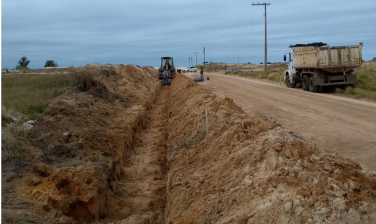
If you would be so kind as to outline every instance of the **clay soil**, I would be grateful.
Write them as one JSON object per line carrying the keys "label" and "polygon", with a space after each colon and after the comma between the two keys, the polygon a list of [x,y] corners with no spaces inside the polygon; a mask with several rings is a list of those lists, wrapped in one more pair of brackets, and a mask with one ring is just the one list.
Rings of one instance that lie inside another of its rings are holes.
{"label": "clay soil", "polygon": [[[2,222],[7,223],[376,223],[376,175],[362,168],[358,163],[307,140],[298,132],[286,128],[284,124],[268,113],[250,113],[247,107],[240,107],[230,97],[219,97],[210,90],[204,88],[183,75],[177,76],[169,86],[161,86],[156,77],[154,68],[118,65],[108,69],[114,72],[98,72],[95,78],[100,84],[86,91],[72,91],[57,98],[47,109],[24,139],[19,139],[22,144],[23,160],[2,163]],[[258,102],[251,103],[256,108]],[[214,75],[211,81],[216,84]]]}

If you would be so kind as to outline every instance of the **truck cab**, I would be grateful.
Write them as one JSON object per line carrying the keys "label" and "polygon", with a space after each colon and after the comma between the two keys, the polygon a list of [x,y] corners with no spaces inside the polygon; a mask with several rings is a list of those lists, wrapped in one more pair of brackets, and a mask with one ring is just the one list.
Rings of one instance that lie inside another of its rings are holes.
{"label": "truck cab", "polygon": [[295,88],[299,80],[294,80],[296,79],[295,76],[297,72],[294,66],[293,55],[293,53],[291,52],[284,54],[284,61],[286,62],[287,58],[288,60],[288,68],[284,73],[284,80],[287,87],[291,88]]}

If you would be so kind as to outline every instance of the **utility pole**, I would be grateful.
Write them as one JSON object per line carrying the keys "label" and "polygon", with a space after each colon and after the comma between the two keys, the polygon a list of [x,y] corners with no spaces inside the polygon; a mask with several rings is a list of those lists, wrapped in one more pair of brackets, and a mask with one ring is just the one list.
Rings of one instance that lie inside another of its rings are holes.
{"label": "utility pole", "polygon": [[195,64],[197,67],[197,52],[192,52],[196,54],[196,64]]}
{"label": "utility pole", "polygon": [[270,3],[255,3],[257,4],[252,3],[252,6],[259,5],[264,6],[265,14],[264,12],[265,22],[265,41],[264,58],[264,68],[266,74],[267,64],[267,18],[266,9],[267,5],[270,5]]}
{"label": "utility pole", "polygon": [[189,60],[189,67],[190,65],[190,57],[188,58]]}
{"label": "utility pole", "polygon": [[205,46],[203,50],[204,55],[204,59],[203,64],[205,64]]}

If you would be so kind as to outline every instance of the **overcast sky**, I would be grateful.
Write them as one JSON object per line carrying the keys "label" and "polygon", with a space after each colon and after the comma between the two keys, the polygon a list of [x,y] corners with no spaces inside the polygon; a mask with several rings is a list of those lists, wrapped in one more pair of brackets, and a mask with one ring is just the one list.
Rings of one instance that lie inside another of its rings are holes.
{"label": "overcast sky", "polygon": [[[42,68],[46,60],[53,60],[61,66],[76,66],[90,63],[133,64],[158,66],[161,56],[173,56],[177,66],[188,66],[188,59],[191,55],[195,65],[197,51],[197,63],[203,63],[203,48],[206,47],[206,61],[236,63],[239,57],[240,63],[259,63],[263,61],[264,53],[264,6],[252,6],[252,0],[161,0],[157,1],[125,0],[2,0],[2,41],[1,56],[2,68],[14,68],[21,57],[26,56],[30,61],[29,68]],[[289,44],[317,42],[325,42],[332,46],[357,44],[363,42],[363,60],[369,60],[376,56],[376,0],[298,0],[270,0],[267,8],[268,30],[268,61],[273,62],[282,61],[283,54],[289,51]]]}

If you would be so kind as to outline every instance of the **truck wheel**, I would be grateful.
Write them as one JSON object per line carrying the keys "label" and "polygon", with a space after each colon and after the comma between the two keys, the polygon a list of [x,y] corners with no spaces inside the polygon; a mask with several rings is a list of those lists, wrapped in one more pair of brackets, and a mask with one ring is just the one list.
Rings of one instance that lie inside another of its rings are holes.
{"label": "truck wheel", "polygon": [[302,88],[303,90],[308,91],[309,90],[308,83],[309,79],[308,81],[308,76],[307,75],[303,75],[302,80]]}
{"label": "truck wheel", "polygon": [[310,92],[318,92],[318,86],[316,85],[314,85],[314,78],[312,75],[309,79],[308,87]]}
{"label": "truck wheel", "polygon": [[297,84],[295,81],[295,83],[291,83],[290,80],[291,79],[287,76],[286,75],[285,82],[286,86],[289,88],[295,88]]}

